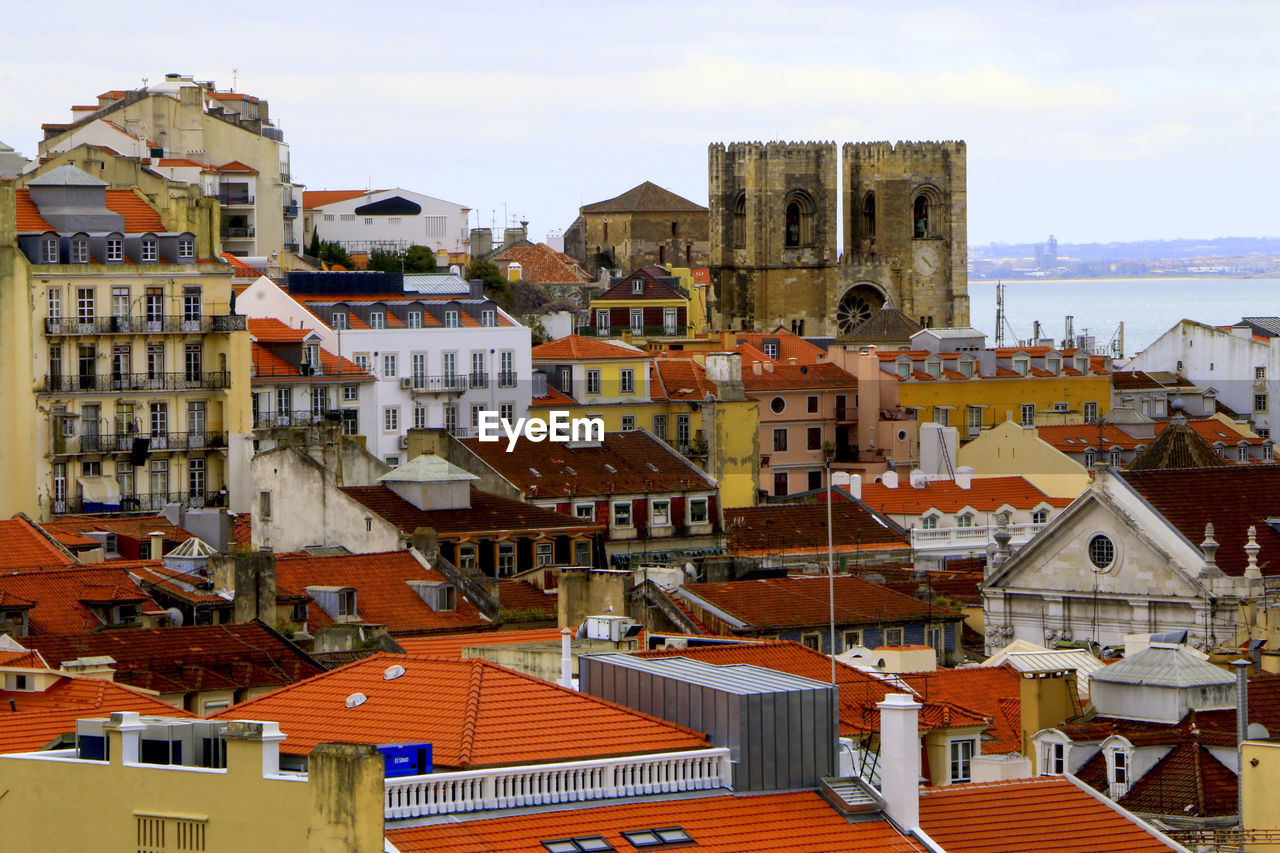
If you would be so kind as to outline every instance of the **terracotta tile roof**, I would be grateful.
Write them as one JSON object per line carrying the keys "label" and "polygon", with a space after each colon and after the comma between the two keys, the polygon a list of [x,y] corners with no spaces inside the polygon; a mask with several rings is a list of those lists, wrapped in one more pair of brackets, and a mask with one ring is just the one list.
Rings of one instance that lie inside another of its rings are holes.
{"label": "terracotta tile roof", "polygon": [[973,478],[969,489],[960,488],[953,479],[929,482],[922,488],[915,488],[907,484],[891,489],[880,483],[867,483],[862,486],[862,501],[871,508],[888,515],[902,514],[917,515],[932,509],[954,514],[968,506],[980,512],[994,512],[1007,504],[1016,509],[1032,509],[1043,504],[1055,507],[1064,507],[1071,503],[1070,499],[1049,497],[1021,476]]}
{"label": "terracotta tile roof", "polygon": [[[499,600],[503,610],[517,611],[527,614],[531,611],[542,611],[554,617],[557,611],[558,593],[554,589],[546,591],[527,581],[519,580],[501,580],[499,584]],[[524,621],[528,621],[529,616],[525,614]]]}
{"label": "terracotta tile roof", "polygon": [[741,853],[752,850],[787,851],[791,853],[827,853],[856,850],[866,853],[913,853],[924,849],[902,835],[885,819],[848,822],[814,791],[801,791],[750,796],[717,796],[578,808],[390,830],[386,837],[403,853],[425,853],[446,850],[456,853],[489,853],[500,850],[545,853],[544,840],[601,834],[618,851],[634,850],[621,832],[679,825],[694,839],[694,845],[678,844],[671,849],[692,849],[704,853]]}
{"label": "terracotta tile roof", "polygon": [[1080,453],[1089,448],[1097,449],[1100,431],[1104,447],[1108,448],[1117,447],[1124,450],[1134,449],[1138,444],[1150,444],[1150,439],[1138,440],[1114,424],[1074,424],[1070,425],[1053,425],[1037,427],[1037,436],[1058,450],[1068,453]]}
{"label": "terracotta tile roof", "polygon": [[185,529],[175,525],[162,516],[126,516],[122,517],[102,516],[67,515],[42,523],[41,527],[52,534],[71,532],[80,533],[96,531],[103,531],[140,541],[146,540],[152,532],[162,532],[165,543],[176,545],[193,538],[191,533]]}
{"label": "terracotta tile roof", "polygon": [[320,349],[321,373],[303,373],[299,367],[289,363],[262,344],[253,342],[251,352],[254,371],[253,380],[254,384],[272,384],[288,381],[304,381],[310,384],[329,381],[342,382],[371,381],[377,377],[353,362],[323,349]]}
{"label": "terracotta tile roof", "polygon": [[220,689],[279,687],[325,671],[300,650],[257,622],[123,631],[104,631],[88,634],[31,637],[28,642],[54,666],[77,658],[108,655],[115,660],[115,682],[164,693]]}
{"label": "terracotta tile roof", "polygon": [[[705,748],[705,736],[688,729],[477,659],[458,661],[381,653],[228,709],[213,716],[228,719],[277,720],[288,737],[282,744],[283,753],[306,754],[318,743],[336,740],[359,743],[432,742],[434,764],[455,769]],[[358,691],[368,699],[356,707],[346,708],[345,699]],[[403,666],[405,674],[387,681],[383,674],[391,665]]]}
{"label": "terracotta tile roof", "polygon": [[[135,711],[149,715],[180,717],[192,717],[191,713],[130,687],[101,679],[60,676],[57,682],[42,692],[10,691],[0,690],[0,704],[6,712],[0,716],[0,753],[27,752],[41,749],[61,737],[75,733],[76,720],[89,717],[102,717],[118,711]],[[12,698],[16,712],[10,712],[8,703]]]}
{"label": "terracotta tile roof", "polygon": [[565,260],[560,254],[544,243],[539,243],[533,246],[518,246],[510,248],[493,260],[500,262],[518,262],[521,267],[521,277],[524,281],[536,284],[567,283],[580,284],[587,283],[593,280],[574,262]]}
{"label": "terracotta tile roof", "polygon": [[21,515],[10,519],[0,521],[0,570],[28,567],[62,567],[75,565],[77,561],[55,542],[46,531]]}
{"label": "terracotta tile roof", "polygon": [[1183,422],[1174,422],[1160,432],[1152,442],[1129,463],[1128,470],[1135,471],[1181,469],[1222,468],[1230,464],[1197,432]]}
{"label": "terracotta tile roof", "polygon": [[233,267],[233,277],[239,279],[258,279],[262,274],[260,271],[249,265],[236,256],[226,252],[220,255],[221,259]]}
{"label": "terracotta tile roof", "polygon": [[743,369],[743,384],[748,393],[758,392],[814,389],[857,390],[857,378],[833,364],[827,363],[808,365],[799,364],[793,365],[779,363],[757,375],[753,370]]}
{"label": "terracotta tile roof", "polygon": [[531,354],[534,361],[562,360],[607,360],[611,359],[646,360],[653,358],[651,354],[627,346],[601,341],[578,335],[570,335],[532,348]]}
{"label": "terracotta tile roof", "polygon": [[147,564],[132,564],[128,569],[130,576],[146,591],[167,603],[171,600],[177,600],[195,606],[225,610],[230,614],[232,602],[212,592],[213,586],[211,581],[205,578],[166,568],[158,560]]}
{"label": "terracotta tile roof", "polygon": [[1144,371],[1113,371],[1112,375],[1112,387],[1119,390],[1157,389],[1165,386],[1157,381]]}
{"label": "terracotta tile roof", "polygon": [[585,205],[580,208],[580,214],[605,213],[658,212],[707,212],[707,208],[679,196],[649,181],[645,182],[611,199]]}
{"label": "terracotta tile roof", "polygon": [[14,651],[0,651],[0,666],[4,667],[36,669],[45,669],[49,668],[47,663],[38,651],[12,650]]}
{"label": "terracotta tile roof", "polygon": [[878,344],[908,342],[912,335],[922,330],[921,326],[905,314],[890,305],[886,305],[849,334],[840,336],[838,340],[856,344]]}
{"label": "terracotta tile roof", "polygon": [[941,669],[925,672],[905,673],[900,676],[925,701],[950,702],[972,709],[992,721],[989,732],[996,740],[982,745],[983,753],[1008,753],[1021,751],[1020,675],[1010,667],[968,667],[961,669]]}
{"label": "terracotta tile roof", "polygon": [[218,171],[232,173],[241,173],[258,174],[257,170],[239,161],[232,160],[216,167]]}
{"label": "terracotta tile roof", "polygon": [[165,229],[159,213],[134,190],[117,190],[107,189],[106,194],[106,206],[113,211],[125,217],[124,233],[133,234],[149,232],[163,232]]}
{"label": "terracotta tile roof", "polygon": [[312,336],[319,337],[318,333],[313,330],[302,328],[292,328],[276,318],[247,318],[247,325],[252,338],[260,342],[289,343],[301,342]]}
{"label": "terracotta tile roof", "polygon": [[[361,622],[386,625],[388,631],[394,634],[478,629],[490,624],[460,593],[457,598],[455,611],[438,612],[429,606],[407,582],[412,579],[445,582],[445,577],[433,569],[426,569],[408,550],[381,553],[323,556],[284,553],[276,558],[277,585],[283,592],[304,595],[308,586],[346,586],[356,589],[356,611]],[[324,612],[313,602],[309,611],[318,618]]]}
{"label": "terracotta tile roof", "polygon": [[747,343],[763,353],[765,340],[778,340],[778,352],[777,361],[786,364],[794,357],[799,365],[815,365],[826,360],[826,353],[822,348],[787,330],[780,328],[770,332],[743,331],[735,333],[739,342]]}
{"label": "terracotta tile roof", "polygon": [[[1257,446],[1267,443],[1267,439],[1260,437],[1249,438],[1239,431],[1215,418],[1205,418],[1201,419],[1188,419],[1185,424],[1200,437],[1210,444],[1223,443],[1230,446],[1234,446],[1242,443]],[[1156,422],[1155,428],[1158,435],[1173,424],[1169,421]]]}
{"label": "terracotta tile roof", "polygon": [[545,396],[531,398],[531,407],[560,407],[578,405],[577,401],[552,386],[548,384]]}
{"label": "terracotta tile roof", "polygon": [[[670,277],[666,270],[661,270],[656,275],[644,269],[636,271],[609,287],[601,294],[592,299],[592,304],[603,301],[628,301],[639,300],[684,302],[688,298],[658,278],[663,277]],[[635,293],[633,285],[636,280],[642,283],[641,293]]]}
{"label": "terracotta tile roof", "polygon": [[655,359],[651,364],[650,398],[656,400],[678,400],[682,399],[705,400],[709,394],[713,399],[718,398],[718,389],[715,383],[707,379],[705,369],[702,365],[690,358],[668,357],[664,352],[663,357]]}
{"label": "terracotta tile roof", "polygon": [[1141,853],[1170,850],[1170,845],[1158,839],[1150,828],[1126,816],[1061,776],[1001,783],[952,785],[921,790],[920,819],[922,828],[939,846],[954,853],[1004,853],[1013,849],[1022,853],[1081,853]]}
{"label": "terracotta tile roof", "polygon": [[28,613],[28,635],[81,633],[98,629],[104,624],[93,615],[86,604],[139,603],[143,610],[160,609],[133,581],[123,569],[113,565],[42,570],[0,576],[0,592],[37,603]]}
{"label": "terracotta tile roof", "polygon": [[599,446],[580,447],[559,443],[533,442],[521,437],[509,452],[507,442],[482,442],[477,439],[463,439],[462,444],[506,480],[522,490],[529,499],[577,496],[605,496],[614,494],[678,492],[691,489],[712,490],[716,487],[707,475],[690,465],[670,447],[645,431],[608,432]]}
{"label": "terracotta tile roof", "polygon": [[249,513],[238,513],[233,516],[232,521],[232,536],[234,544],[242,546],[246,546],[251,544],[252,527],[252,515]]}
{"label": "terracotta tile roof", "polygon": [[1214,537],[1220,544],[1216,562],[1228,575],[1240,576],[1248,562],[1243,549],[1247,539],[1247,528],[1254,525],[1261,550],[1258,560],[1265,575],[1280,574],[1280,535],[1265,520],[1276,514],[1275,508],[1280,505],[1280,466],[1227,466],[1216,468],[1117,472],[1121,478],[1141,496],[1190,542],[1196,545],[1203,541],[1206,523],[1214,523]]}
{"label": "terracotta tile roof", "polygon": [[[358,197],[372,193],[367,190],[307,190],[303,192],[302,206],[304,210],[309,210]],[[381,192],[381,190],[371,192]]]}
{"label": "terracotta tile roof", "polygon": [[462,632],[431,636],[396,638],[399,644],[407,654],[418,657],[462,660],[462,649],[474,646],[490,646],[559,641],[561,636],[561,628],[540,628],[519,630],[498,630],[482,632]]}
{"label": "terracotta tile roof", "polygon": [[[788,673],[827,683],[831,680],[831,659],[822,653],[792,641],[762,641],[635,652],[637,657],[685,657],[717,665],[746,664]],[[839,694],[841,735],[870,735],[879,731],[879,712],[876,706],[894,687],[883,680],[837,660],[836,677]],[[976,726],[987,727],[987,718],[979,713],[945,701],[927,701],[920,712],[920,728]]]}
{"label": "terracotta tile roof", "polygon": [[[828,578],[819,576],[789,577],[714,583],[687,584],[670,595],[681,600],[704,620],[712,614],[699,604],[704,602],[745,624],[743,631],[790,629],[828,624],[829,615]],[[925,620],[942,621],[960,619],[961,613],[910,597],[854,576],[844,575],[835,578],[835,618],[837,625],[860,625],[909,622]]]}
{"label": "terracotta tile roof", "polygon": [[409,535],[419,527],[433,527],[443,538],[465,534],[477,535],[530,530],[551,531],[588,535],[602,530],[604,525],[583,521],[554,511],[471,488],[470,508],[464,509],[440,510],[420,510],[384,485],[360,487],[343,487],[342,491]]}
{"label": "terracotta tile roof", "polygon": [[15,191],[16,201],[16,229],[18,233],[26,233],[54,231],[57,230],[41,216],[37,207],[30,197],[30,191],[26,189],[19,189]]}
{"label": "terracotta tile roof", "polygon": [[[749,508],[725,508],[724,514],[730,554],[759,555],[785,553],[826,552],[827,538],[827,511],[825,505],[772,504]],[[888,527],[863,504],[841,501],[833,505],[833,539],[836,549],[841,552],[872,548],[907,548],[904,531],[891,521]]]}

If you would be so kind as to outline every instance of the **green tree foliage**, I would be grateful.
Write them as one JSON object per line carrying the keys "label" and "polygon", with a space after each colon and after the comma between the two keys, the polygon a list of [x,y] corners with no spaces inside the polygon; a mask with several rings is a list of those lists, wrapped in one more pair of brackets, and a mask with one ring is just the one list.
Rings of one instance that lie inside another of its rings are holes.
{"label": "green tree foliage", "polygon": [[468,280],[481,279],[484,283],[484,291],[489,297],[506,304],[510,293],[507,283],[493,262],[482,260],[475,260],[470,264],[466,276]]}
{"label": "green tree foliage", "polygon": [[404,253],[375,249],[370,252],[367,266],[368,270],[378,270],[386,272],[401,272],[403,263],[403,270],[406,274],[435,272],[436,268],[435,252],[429,247],[415,244],[410,246]]}
{"label": "green tree foliage", "polygon": [[307,254],[316,258],[320,257],[322,249],[322,245],[319,233],[318,228],[314,228],[312,235],[311,240],[308,246]]}

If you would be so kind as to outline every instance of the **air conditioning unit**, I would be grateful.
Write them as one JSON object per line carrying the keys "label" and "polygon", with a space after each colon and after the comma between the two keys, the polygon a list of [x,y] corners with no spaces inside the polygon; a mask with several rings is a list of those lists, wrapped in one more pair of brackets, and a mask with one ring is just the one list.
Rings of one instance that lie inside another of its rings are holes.
{"label": "air conditioning unit", "polygon": [[412,377],[400,377],[400,388],[403,390],[411,390],[413,386],[413,381]]}
{"label": "air conditioning unit", "polygon": [[407,449],[407,435],[401,435],[399,439],[399,449]]}

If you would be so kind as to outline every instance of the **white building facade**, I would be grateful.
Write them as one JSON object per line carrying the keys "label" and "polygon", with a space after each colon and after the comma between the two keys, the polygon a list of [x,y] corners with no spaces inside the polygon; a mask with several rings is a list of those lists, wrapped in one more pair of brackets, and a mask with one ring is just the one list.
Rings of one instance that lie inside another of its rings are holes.
{"label": "white building facade", "polygon": [[397,188],[388,190],[310,191],[303,194],[304,224],[308,244],[314,231],[318,230],[322,240],[340,243],[347,251],[366,252],[375,249],[401,251],[414,244],[454,253],[469,251],[468,219],[471,208],[423,194]]}

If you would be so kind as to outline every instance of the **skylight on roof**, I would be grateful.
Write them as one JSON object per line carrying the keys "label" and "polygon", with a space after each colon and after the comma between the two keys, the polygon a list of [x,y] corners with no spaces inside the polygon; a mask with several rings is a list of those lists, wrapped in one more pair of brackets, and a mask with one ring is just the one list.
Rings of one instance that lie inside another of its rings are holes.
{"label": "skylight on roof", "polygon": [[354,708],[363,704],[367,701],[367,697],[364,693],[356,692],[351,694],[346,698],[345,702],[346,708]]}
{"label": "skylight on roof", "polygon": [[692,838],[686,831],[679,827],[668,827],[634,831],[625,831],[621,833],[635,848],[651,848],[674,844],[692,842]]}
{"label": "skylight on roof", "polygon": [[565,466],[565,470],[569,475],[574,476],[578,476],[578,472],[571,466]]}
{"label": "skylight on roof", "polygon": [[606,470],[612,473],[617,473],[617,469],[607,462],[604,466]]}
{"label": "skylight on roof", "polygon": [[530,467],[529,470],[535,477],[540,477],[542,476],[536,468]]}
{"label": "skylight on roof", "polygon": [[611,851],[615,850],[611,843],[602,836],[595,835],[542,841],[542,845],[551,853],[590,853],[590,851]]}
{"label": "skylight on roof", "polygon": [[390,681],[398,678],[405,674],[405,670],[404,667],[398,664],[393,664],[384,671],[384,680]]}
{"label": "skylight on roof", "polygon": [[659,472],[658,468],[650,462],[646,462],[646,466],[653,472]]}

